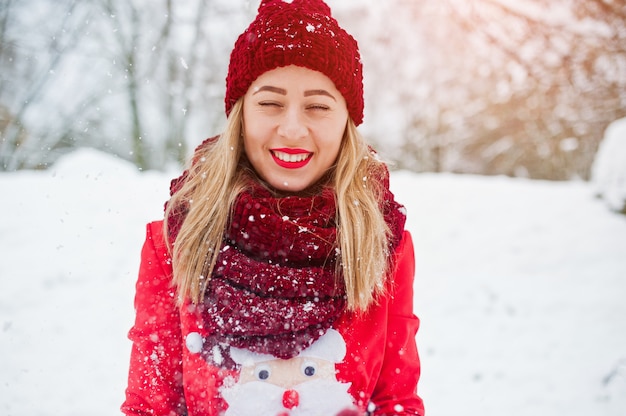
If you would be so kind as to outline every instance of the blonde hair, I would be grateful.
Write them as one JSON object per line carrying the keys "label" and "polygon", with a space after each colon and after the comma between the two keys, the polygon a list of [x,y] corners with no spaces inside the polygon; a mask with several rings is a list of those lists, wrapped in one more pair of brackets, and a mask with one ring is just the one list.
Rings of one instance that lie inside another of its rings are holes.
{"label": "blonde hair", "polygon": [[[165,214],[167,218],[182,206],[189,209],[173,245],[168,242],[173,264],[173,284],[177,286],[179,301],[188,296],[194,304],[200,301],[216,262],[233,204],[239,194],[246,188],[251,172],[243,166],[242,114],[242,98],[232,108],[224,133],[212,144],[201,148],[188,169],[188,176],[181,188],[171,197]],[[389,230],[382,212],[383,177],[386,173],[386,167],[371,152],[353,122],[349,119],[337,160],[329,179],[329,185],[334,186],[337,211],[337,247],[339,251],[338,269],[342,272],[346,288],[348,309],[354,311],[365,311],[383,289],[383,284],[389,264]],[[168,235],[168,221],[164,221],[164,232]]]}

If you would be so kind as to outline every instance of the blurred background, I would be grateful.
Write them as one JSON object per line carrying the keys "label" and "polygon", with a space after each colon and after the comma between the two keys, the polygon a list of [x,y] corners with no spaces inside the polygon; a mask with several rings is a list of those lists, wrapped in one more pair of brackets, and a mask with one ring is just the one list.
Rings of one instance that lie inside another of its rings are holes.
{"label": "blurred background", "polygon": [[[620,0],[327,0],[336,18],[359,42],[365,69],[366,115],[361,131],[395,168],[421,172],[449,172],[512,176],[553,180],[590,179],[593,161],[608,124],[626,116],[626,3]],[[223,95],[229,55],[235,40],[255,15],[259,1],[233,0],[3,0],[0,4],[0,171],[48,168],[62,155],[78,147],[97,148],[131,161],[141,170],[160,170],[182,163],[201,140],[220,132],[224,124]]]}
{"label": "blurred background", "polygon": [[[415,312],[422,320],[418,344],[424,361],[420,390],[431,414],[626,416],[626,216],[607,211],[626,212],[626,0],[326,0],[339,22],[359,41],[365,72],[365,121],[360,130],[386,160],[393,162],[392,189],[409,211],[407,226],[414,236],[416,257]],[[0,407],[0,415],[43,416],[114,415],[123,400],[130,344],[125,335],[135,319],[132,301],[145,222],[162,216],[170,179],[179,174],[182,163],[204,138],[220,133],[225,123],[223,100],[229,54],[237,37],[254,17],[260,0],[0,0],[0,196]]]}

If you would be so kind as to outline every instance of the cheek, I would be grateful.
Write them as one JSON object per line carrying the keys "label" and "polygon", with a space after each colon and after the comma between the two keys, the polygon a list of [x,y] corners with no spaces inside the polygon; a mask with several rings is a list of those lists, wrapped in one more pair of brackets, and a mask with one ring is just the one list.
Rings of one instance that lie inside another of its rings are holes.
{"label": "cheek", "polygon": [[255,131],[261,129],[267,129],[271,125],[272,121],[272,117],[268,113],[269,110],[251,106],[249,107],[244,103],[242,118],[243,125],[244,127],[244,131]]}
{"label": "cheek", "polygon": [[343,140],[343,131],[335,132],[332,140],[329,140],[322,144],[323,148],[327,149],[328,158],[332,159],[333,161],[337,158],[340,151]]}
{"label": "cheek", "polygon": [[249,131],[251,132],[246,131],[249,129],[246,128],[243,133],[243,146],[244,150],[249,158],[253,158],[255,153],[260,151],[263,144],[263,140],[261,136],[258,131],[251,129]]}
{"label": "cheek", "polygon": [[257,118],[249,118],[247,122],[244,122],[243,132],[243,145],[246,152],[253,152],[261,148],[268,143],[271,137],[271,128],[268,124]]}
{"label": "cheek", "polygon": [[255,373],[254,372],[254,368],[244,367],[240,372],[239,376],[239,380],[238,383],[243,384],[249,382],[256,381]]}
{"label": "cheek", "polygon": [[331,149],[338,153],[338,152],[345,137],[347,126],[347,120],[346,122],[334,124],[332,128],[328,130],[328,133],[327,137],[332,137],[332,139],[328,141],[327,146]]}

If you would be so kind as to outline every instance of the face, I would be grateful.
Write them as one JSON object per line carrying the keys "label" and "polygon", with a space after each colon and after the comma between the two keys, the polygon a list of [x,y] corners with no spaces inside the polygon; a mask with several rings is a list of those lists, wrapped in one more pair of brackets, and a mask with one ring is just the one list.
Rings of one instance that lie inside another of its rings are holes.
{"label": "face", "polygon": [[280,359],[261,363],[253,366],[243,366],[240,375],[239,382],[244,383],[255,381],[260,381],[265,382],[286,388],[291,388],[302,383],[312,381],[317,379],[336,380],[334,363],[322,359],[312,358],[295,357],[291,359],[285,360]]}
{"label": "face", "polygon": [[317,182],[336,161],[348,119],[348,112],[345,100],[329,78],[319,72],[296,66],[289,66],[275,69],[263,74],[252,83],[244,98],[243,114],[244,130],[244,149],[249,160],[259,176],[277,190],[289,192],[299,192]]}

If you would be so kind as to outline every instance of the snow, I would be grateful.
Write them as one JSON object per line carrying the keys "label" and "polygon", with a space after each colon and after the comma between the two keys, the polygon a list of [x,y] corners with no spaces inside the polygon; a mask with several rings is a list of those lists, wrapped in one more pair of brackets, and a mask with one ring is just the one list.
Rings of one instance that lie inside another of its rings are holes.
{"label": "snow", "polygon": [[592,167],[592,181],[595,187],[597,195],[603,198],[608,207],[616,211],[622,211],[626,212],[626,118],[622,118],[611,123],[606,130],[603,140],[600,145]]}
{"label": "snow", "polygon": [[[581,182],[546,182],[507,178],[394,172],[391,184],[399,200],[406,205],[416,253],[415,310],[423,322],[417,338],[423,367],[420,389],[430,415],[585,415],[623,416],[626,410],[626,217],[608,210],[602,201],[595,198],[592,184]],[[140,173],[126,162],[91,150],[79,150],[66,156],[48,172],[25,171],[0,174],[0,193],[4,195],[0,223],[0,282],[0,414],[11,416],[93,416],[117,414],[123,398],[130,347],[126,334],[134,319],[132,300],[145,223],[161,216],[173,171]]]}

